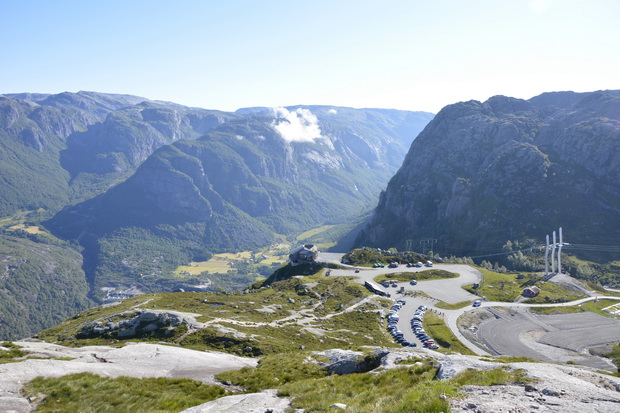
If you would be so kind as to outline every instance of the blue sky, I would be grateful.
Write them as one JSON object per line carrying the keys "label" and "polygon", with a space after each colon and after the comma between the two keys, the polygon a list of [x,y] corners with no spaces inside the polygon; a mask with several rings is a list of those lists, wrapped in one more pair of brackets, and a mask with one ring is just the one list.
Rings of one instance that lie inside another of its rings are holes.
{"label": "blue sky", "polygon": [[620,89],[620,0],[547,0],[327,1],[317,0],[301,2],[273,0],[170,1],[0,0],[0,93],[30,92],[53,93],[84,90],[131,94],[211,109],[234,110],[240,107],[321,104],[357,107],[379,107],[436,112],[448,104],[470,99],[483,100],[498,93],[526,99],[546,91]]}

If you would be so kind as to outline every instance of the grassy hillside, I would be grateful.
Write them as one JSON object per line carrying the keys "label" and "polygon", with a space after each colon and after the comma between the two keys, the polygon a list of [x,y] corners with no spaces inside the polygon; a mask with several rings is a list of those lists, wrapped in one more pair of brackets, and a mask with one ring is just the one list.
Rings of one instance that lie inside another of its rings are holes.
{"label": "grassy hillside", "polygon": [[384,329],[385,319],[376,311],[388,308],[389,301],[370,294],[360,285],[345,278],[326,278],[322,270],[315,274],[302,277],[295,277],[276,282],[248,293],[162,293],[146,295],[124,300],[116,305],[93,308],[79,314],[50,329],[41,332],[36,336],[42,339],[68,345],[107,344],[123,342],[114,333],[82,338],[85,326],[118,318],[126,311],[134,312],[143,309],[180,311],[200,315],[196,318],[204,327],[189,334],[184,329],[167,337],[161,334],[148,334],[131,340],[148,340],[165,341],[196,349],[213,349],[240,355],[257,356],[297,350],[302,346],[308,349],[318,350],[332,348],[357,348],[364,345],[396,345]]}

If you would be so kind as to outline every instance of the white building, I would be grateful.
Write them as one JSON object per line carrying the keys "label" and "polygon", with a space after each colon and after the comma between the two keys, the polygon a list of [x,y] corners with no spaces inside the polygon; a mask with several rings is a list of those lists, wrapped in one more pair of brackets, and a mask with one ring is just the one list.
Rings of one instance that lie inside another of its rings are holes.
{"label": "white building", "polygon": [[318,257],[319,252],[315,245],[311,244],[306,244],[296,248],[290,252],[289,257],[290,262],[293,266],[301,264],[309,263],[311,264],[315,262]]}

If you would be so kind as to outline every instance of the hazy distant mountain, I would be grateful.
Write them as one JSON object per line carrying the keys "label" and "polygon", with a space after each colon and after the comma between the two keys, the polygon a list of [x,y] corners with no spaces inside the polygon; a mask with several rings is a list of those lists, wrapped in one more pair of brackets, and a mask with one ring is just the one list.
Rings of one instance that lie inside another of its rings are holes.
{"label": "hazy distant mountain", "polygon": [[41,208],[53,210],[58,210],[70,201],[70,176],[59,162],[60,153],[67,147],[67,138],[73,134],[87,129],[89,125],[103,120],[109,112],[142,100],[142,98],[119,95],[107,95],[90,92],[80,92],[76,94],[66,93],[55,95],[21,94],[0,96],[0,174],[3,178],[0,182],[0,216],[12,215],[16,210]]}
{"label": "hazy distant mountain", "polygon": [[620,245],[620,97],[617,91],[576,94],[572,92],[547,93],[526,101],[497,95],[483,103],[472,101],[459,103],[445,107],[415,140],[401,168],[389,183],[369,225],[359,235],[357,245],[404,248],[407,239],[412,239],[417,247],[424,238],[436,239],[435,250],[444,254],[480,254],[500,251],[505,241],[531,238],[540,241],[553,230],[563,225],[566,241],[594,244]]}
{"label": "hazy distant mountain", "polygon": [[145,101],[109,113],[104,121],[90,125],[84,132],[77,132],[68,137],[66,149],[61,152],[61,165],[70,173],[72,188],[98,193],[126,178],[149,156],[158,148],[181,139],[195,139],[223,123],[239,116],[223,112],[188,108],[178,105],[157,103]]}

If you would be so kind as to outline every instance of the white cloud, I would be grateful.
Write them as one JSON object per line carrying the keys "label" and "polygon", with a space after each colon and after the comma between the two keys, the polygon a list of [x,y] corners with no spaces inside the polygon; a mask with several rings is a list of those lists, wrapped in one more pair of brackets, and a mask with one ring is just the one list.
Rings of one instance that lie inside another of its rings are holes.
{"label": "white cloud", "polygon": [[235,138],[238,140],[243,140],[244,138],[244,136],[240,135],[235,135]]}
{"label": "white cloud", "polygon": [[264,141],[266,139],[263,135],[260,135],[256,136],[256,140],[257,139],[261,141]]}
{"label": "white cloud", "polygon": [[335,115],[337,114],[337,110],[333,108],[332,108],[328,110],[327,113]]}
{"label": "white cloud", "polygon": [[282,107],[273,109],[275,118],[272,125],[285,141],[290,142],[296,141],[299,142],[311,142],[321,137],[321,131],[319,126],[317,117],[308,109],[299,108],[292,112]]}

